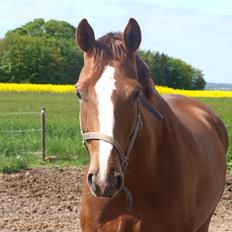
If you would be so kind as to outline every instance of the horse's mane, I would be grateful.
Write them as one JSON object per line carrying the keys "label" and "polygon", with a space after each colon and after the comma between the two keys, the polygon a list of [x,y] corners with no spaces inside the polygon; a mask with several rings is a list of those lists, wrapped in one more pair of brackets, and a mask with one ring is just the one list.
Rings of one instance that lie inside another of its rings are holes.
{"label": "horse's mane", "polygon": [[[97,40],[95,45],[92,51],[91,55],[101,60],[111,60],[122,61],[125,59],[126,55],[126,50],[123,43],[122,33],[108,33],[102,37]],[[139,83],[142,85],[144,93],[148,98],[154,91],[153,86],[153,82],[150,77],[149,72],[147,65],[143,62],[137,54],[136,55],[136,60]]]}

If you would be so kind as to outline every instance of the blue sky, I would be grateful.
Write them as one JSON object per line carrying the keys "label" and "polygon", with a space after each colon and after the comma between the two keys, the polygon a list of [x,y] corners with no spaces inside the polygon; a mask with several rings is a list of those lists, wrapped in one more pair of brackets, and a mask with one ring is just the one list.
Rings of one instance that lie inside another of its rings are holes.
{"label": "blue sky", "polygon": [[142,41],[141,48],[143,49],[163,52],[171,56],[183,59],[195,67],[200,68],[203,72],[207,81],[214,82],[223,82],[232,83],[232,76],[231,72],[232,62],[232,0],[107,0],[36,0],[0,0],[0,37],[4,37],[5,32],[21,25],[36,18],[53,19],[64,20],[76,26],[82,18],[86,17],[94,29],[96,38],[110,31],[123,31],[126,24],[130,17],[136,18],[140,25],[142,30]]}

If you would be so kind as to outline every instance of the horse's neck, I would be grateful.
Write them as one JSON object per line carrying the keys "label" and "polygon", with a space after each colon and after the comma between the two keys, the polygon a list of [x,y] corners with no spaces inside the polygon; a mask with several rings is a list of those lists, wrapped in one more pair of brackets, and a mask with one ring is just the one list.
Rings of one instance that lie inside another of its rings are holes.
{"label": "horse's neck", "polygon": [[132,153],[130,157],[128,174],[129,172],[129,178],[131,182],[133,178],[138,177],[137,181],[143,182],[145,178],[154,178],[155,173],[158,168],[159,163],[157,159],[160,151],[167,138],[169,131],[166,130],[169,124],[171,125],[173,121],[169,119],[173,116],[173,113],[163,98],[159,95],[156,91],[153,96],[149,99],[149,103],[159,112],[164,116],[164,119],[160,120],[156,118],[148,111],[141,105],[141,111],[142,115],[143,123],[142,129],[140,134],[136,140],[135,146]]}

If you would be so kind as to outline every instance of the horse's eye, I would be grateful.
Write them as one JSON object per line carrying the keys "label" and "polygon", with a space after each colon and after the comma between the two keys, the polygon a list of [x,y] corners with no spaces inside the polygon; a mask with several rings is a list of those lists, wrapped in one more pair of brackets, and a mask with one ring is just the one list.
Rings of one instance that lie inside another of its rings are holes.
{"label": "horse's eye", "polygon": [[82,95],[80,91],[81,90],[76,90],[76,94],[79,99],[82,99]]}
{"label": "horse's eye", "polygon": [[133,100],[137,100],[138,96],[139,98],[140,91],[139,90],[135,90],[133,93],[132,98],[133,96]]}

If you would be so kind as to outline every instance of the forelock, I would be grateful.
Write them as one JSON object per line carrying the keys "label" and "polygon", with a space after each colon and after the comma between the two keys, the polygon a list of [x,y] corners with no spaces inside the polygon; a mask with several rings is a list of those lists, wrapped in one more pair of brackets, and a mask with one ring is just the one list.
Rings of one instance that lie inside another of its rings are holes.
{"label": "forelock", "polygon": [[103,60],[118,61],[123,61],[126,57],[126,50],[123,43],[122,37],[122,33],[109,33],[105,35],[97,40],[94,47],[91,52],[92,57],[93,56],[97,59]]}

